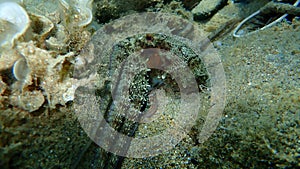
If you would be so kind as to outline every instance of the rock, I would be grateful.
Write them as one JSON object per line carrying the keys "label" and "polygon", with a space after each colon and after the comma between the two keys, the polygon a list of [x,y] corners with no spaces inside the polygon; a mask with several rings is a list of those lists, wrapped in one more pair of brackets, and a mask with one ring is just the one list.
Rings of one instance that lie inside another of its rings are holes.
{"label": "rock", "polygon": [[182,0],[182,4],[185,5],[183,6],[189,10],[193,9],[197,4],[199,4],[200,1],[198,0]]}
{"label": "rock", "polygon": [[227,4],[227,0],[202,0],[192,11],[192,12],[194,16],[194,20],[198,21],[207,19],[216,13],[216,12]]}

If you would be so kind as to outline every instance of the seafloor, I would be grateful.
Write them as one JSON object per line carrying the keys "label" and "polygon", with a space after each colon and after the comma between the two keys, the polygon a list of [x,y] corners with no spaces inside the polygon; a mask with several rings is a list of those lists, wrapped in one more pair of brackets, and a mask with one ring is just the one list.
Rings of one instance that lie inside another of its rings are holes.
{"label": "seafloor", "polygon": [[[121,168],[295,168],[300,167],[300,25],[299,18],[295,18],[290,21],[283,21],[270,28],[263,30],[251,35],[239,38],[233,37],[231,31],[222,34],[213,43],[222,61],[226,77],[226,105],[221,119],[217,128],[210,138],[201,145],[196,139],[198,128],[193,128],[188,137],[184,139],[173,149],[155,157],[138,159],[130,158],[122,159]],[[73,111],[72,102],[68,102],[65,106],[58,105],[51,109],[45,106],[33,114],[10,105],[0,105],[0,168],[102,168],[107,160],[118,161],[115,156],[109,154],[103,155],[103,151],[97,145],[92,142],[83,130]],[[95,27],[101,27],[103,23],[126,14],[144,10],[153,11],[159,8],[188,18],[193,14],[188,10],[184,10],[178,1],[163,3],[154,0],[152,1],[141,1],[140,8],[129,7],[118,11],[118,7],[114,8],[115,1],[94,1],[99,6],[98,10],[108,15]],[[208,31],[216,29],[221,26],[224,18],[232,15],[232,11],[239,11],[239,17],[244,17],[259,8],[260,1],[243,1],[230,4],[221,9],[210,19],[197,22],[200,27]],[[105,7],[98,4],[112,5],[112,7]],[[105,166],[111,168],[118,165]],[[132,0],[127,3],[136,2]]]}

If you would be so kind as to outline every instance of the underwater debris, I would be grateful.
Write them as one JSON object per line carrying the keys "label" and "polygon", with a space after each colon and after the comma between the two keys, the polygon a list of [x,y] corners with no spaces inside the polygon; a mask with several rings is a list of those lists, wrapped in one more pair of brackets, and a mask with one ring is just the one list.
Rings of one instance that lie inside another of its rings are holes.
{"label": "underwater debris", "polygon": [[24,81],[26,77],[29,72],[29,69],[26,61],[25,58],[21,57],[21,58],[17,60],[14,64],[13,69],[13,74],[16,79],[20,81]]}
{"label": "underwater debris", "polygon": [[54,25],[52,21],[46,17],[45,16],[34,13],[29,13],[29,16],[31,20],[31,26],[33,33],[33,39],[37,41],[38,46],[42,48],[45,48],[45,42],[48,37],[53,29],[54,27]]}
{"label": "underwater debris", "polygon": [[[22,92],[20,93],[16,92],[23,97],[14,98],[13,104],[17,106],[29,111],[34,111],[38,107],[37,105],[41,106],[42,101],[36,104],[30,105],[31,107],[23,106],[26,99],[31,98],[32,94],[33,95],[41,96],[39,92],[42,91],[43,97],[47,98],[48,106],[51,108],[55,108],[56,105],[64,105],[68,102],[73,100],[75,91],[79,85],[86,85],[95,78],[92,76],[88,78],[80,80],[74,79],[68,76],[70,72],[70,64],[72,64],[70,60],[74,57],[74,53],[70,52],[64,55],[58,55],[55,59],[49,51],[39,48],[35,46],[33,41],[31,41],[27,43],[25,42],[21,43],[16,47],[22,56],[14,65],[14,75],[18,81],[12,86],[14,90],[18,90]],[[26,67],[27,71],[22,72],[22,68]],[[27,92],[33,88],[34,90],[29,93]]]}
{"label": "underwater debris", "polygon": [[[74,100],[74,94],[77,84],[82,83],[77,80],[71,78],[71,72],[72,66],[75,62],[76,53],[82,49],[84,45],[90,38],[91,34],[86,28],[88,24],[92,21],[92,0],[79,1],[75,0],[48,1],[30,0],[24,0],[21,2],[8,2],[0,0],[0,45],[1,50],[0,61],[0,71],[6,73],[0,76],[4,85],[1,84],[1,94],[2,98],[6,98],[7,104],[24,110],[30,112],[36,111],[46,102],[50,108],[55,108],[56,105],[64,105],[68,102]],[[20,36],[24,37],[25,41],[21,41]],[[7,15],[8,12],[13,16]]]}
{"label": "underwater debris", "polygon": [[202,0],[196,7],[192,9],[192,12],[194,16],[194,20],[199,21],[207,19],[211,16],[215,14],[216,12],[227,4],[227,0]]}
{"label": "underwater debris", "polygon": [[67,28],[62,25],[58,24],[55,29],[56,33],[52,36],[49,38],[45,40],[45,44],[46,48],[50,50],[57,51],[60,53],[66,53],[68,48],[67,49],[67,44],[70,38],[68,33],[66,29]]}
{"label": "underwater debris", "polygon": [[300,1],[298,0],[292,5],[284,3],[278,3],[272,2],[272,1],[268,3],[262,8],[260,10],[262,14],[270,14],[274,13],[285,14],[299,16],[300,14],[300,8],[296,7],[299,5]]}
{"label": "underwater debris", "polygon": [[0,49],[4,47],[6,48],[10,48],[14,45],[14,41],[18,38],[24,34],[29,27],[30,23],[29,17],[26,11],[20,5],[15,2],[5,1],[0,1]]}
{"label": "underwater debris", "polygon": [[14,95],[11,95],[10,98],[10,104],[11,104],[29,112],[32,112],[38,110],[43,104],[45,100],[45,99],[43,95],[42,91],[36,90],[34,91],[27,91],[20,93],[14,93]]}
{"label": "underwater debris", "polygon": [[32,84],[36,86],[40,86],[45,92],[50,107],[56,106],[54,105],[59,104],[65,105],[63,104],[67,103],[61,98],[66,90],[72,86],[73,81],[66,77],[62,77],[62,73],[67,73],[65,69],[65,64],[67,61],[67,59],[75,55],[71,52],[65,55],[60,55],[55,58],[53,58],[51,54],[47,51],[39,48],[35,46],[32,41],[28,43],[21,43],[17,46],[19,51],[24,57],[26,60],[28,67],[30,71],[26,78],[26,83],[24,83],[22,89],[26,91],[26,87]]}
{"label": "underwater debris", "polygon": [[61,14],[66,18],[71,17],[69,21],[72,23],[70,24],[77,26],[82,27],[86,26],[91,23],[93,15],[92,14],[92,4],[93,0],[59,0],[60,5],[63,7],[63,11],[66,13]]}
{"label": "underwater debris", "polygon": [[184,6],[186,9],[191,10],[196,6],[199,4],[199,0],[183,0],[181,1]]}
{"label": "underwater debris", "polygon": [[15,61],[16,61],[21,57],[19,53],[14,49],[10,49],[12,50],[3,50],[1,54],[0,61],[0,71],[2,71],[10,69],[14,65]]}
{"label": "underwater debris", "polygon": [[135,11],[141,12],[145,12],[151,8],[156,8],[157,10],[161,10],[159,6],[164,3],[168,3],[171,1],[155,0],[125,0],[127,1],[121,0],[117,0],[113,1],[109,0],[108,1],[104,0],[106,1],[95,1],[95,14],[94,12],[95,20],[100,24],[107,23],[112,20],[116,19],[122,16],[127,15]]}
{"label": "underwater debris", "polygon": [[[5,57],[1,58],[0,62],[1,61],[9,60],[11,55],[16,60],[12,66],[12,72],[16,80],[10,87],[12,91],[11,95],[9,98],[9,103],[12,105],[31,112],[37,110],[45,101],[46,97],[50,108],[54,108],[58,104],[63,105],[67,102],[70,101],[70,97],[67,96],[72,94],[72,86],[75,81],[67,76],[69,70],[68,69],[69,59],[74,56],[73,51],[65,55],[58,55],[55,59],[49,51],[36,47],[33,41],[28,42],[24,42],[20,43],[16,46],[17,50],[11,50],[14,52],[9,52],[5,51]],[[6,70],[5,67],[3,67],[3,70]]]}
{"label": "underwater debris", "polygon": [[[282,3],[278,3],[270,2],[268,3],[263,7],[259,10],[253,13],[242,21],[238,26],[234,29],[233,34],[234,37],[241,37],[255,33],[259,32],[258,31],[266,29],[280,22],[285,18],[286,18],[288,14],[296,15],[300,15],[300,10],[295,6],[299,6],[300,0],[298,0],[292,5]],[[267,15],[273,14],[273,16],[271,17]],[[274,17],[274,13],[278,15]]]}

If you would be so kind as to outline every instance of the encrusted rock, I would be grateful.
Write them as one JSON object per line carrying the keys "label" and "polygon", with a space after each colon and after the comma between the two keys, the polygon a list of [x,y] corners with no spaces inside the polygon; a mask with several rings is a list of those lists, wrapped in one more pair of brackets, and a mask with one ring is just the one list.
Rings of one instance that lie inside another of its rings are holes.
{"label": "encrusted rock", "polygon": [[15,50],[11,49],[13,50],[4,50],[0,52],[2,52],[0,56],[0,71],[6,70],[11,68],[14,65],[15,61],[16,61],[21,57],[19,53]]}
{"label": "encrusted rock", "polygon": [[59,5],[58,1],[40,0],[23,0],[23,5],[24,3],[25,8],[29,13],[47,17],[48,18],[55,24],[56,24],[62,21],[61,20],[60,13],[61,9]]}
{"label": "encrusted rock", "polygon": [[[76,61],[74,59],[75,53],[81,50],[85,44],[90,38],[91,34],[87,31],[86,27],[92,20],[92,0],[61,0],[57,1],[35,0],[28,0],[16,1],[0,0],[0,72],[5,74],[0,76],[0,90],[1,100],[5,99],[6,104],[31,112],[38,110],[47,100],[47,106],[54,109],[56,105],[64,105],[69,101],[74,100],[74,93],[79,84],[86,85],[93,77],[85,79],[82,81],[71,78],[70,74],[72,66]],[[25,9],[21,8],[20,3]],[[26,41],[22,41],[21,37]]]}
{"label": "encrusted rock", "polygon": [[66,76],[68,72],[68,61],[65,60],[75,55],[71,52],[65,55],[60,55],[55,58],[52,56],[50,52],[39,48],[35,46],[32,41],[28,43],[19,43],[18,48],[19,52],[23,55],[26,61],[29,72],[24,79],[21,87],[22,91],[27,91],[27,87],[32,84],[37,87],[41,87],[45,91],[44,95],[45,95],[49,103],[50,107],[53,107],[58,104],[64,105],[69,99],[63,99],[63,95],[68,89],[72,87],[74,81]]}
{"label": "encrusted rock", "polygon": [[46,17],[42,15],[39,15],[34,13],[30,13],[29,15],[31,19],[32,25],[31,23],[31,27],[33,30],[34,35],[35,37],[33,38],[37,40],[39,45],[44,48],[45,43],[44,43],[46,39],[49,35],[52,30],[53,30],[54,26],[53,22],[49,19]]}

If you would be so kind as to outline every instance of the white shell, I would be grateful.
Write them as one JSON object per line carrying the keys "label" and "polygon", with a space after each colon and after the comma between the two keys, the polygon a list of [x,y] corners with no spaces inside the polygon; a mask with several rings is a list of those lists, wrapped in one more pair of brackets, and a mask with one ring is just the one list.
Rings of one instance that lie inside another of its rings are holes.
{"label": "white shell", "polygon": [[81,14],[81,18],[79,24],[80,27],[86,26],[91,23],[92,19],[92,4],[93,0],[87,0],[83,1],[77,1],[78,3],[76,7],[77,11]]}
{"label": "white shell", "polygon": [[25,58],[22,57],[16,61],[13,67],[13,74],[17,80],[25,80],[28,73],[29,73],[29,69],[26,61]]}
{"label": "white shell", "polygon": [[0,0],[0,19],[1,23],[6,24],[1,26],[3,30],[0,31],[0,46],[4,45],[6,42],[11,43],[8,45],[12,45],[14,44],[14,40],[24,34],[27,29],[28,29],[30,22],[29,18],[26,11],[18,4],[14,2],[1,2]]}
{"label": "white shell", "polygon": [[63,8],[65,8],[66,11],[70,11],[70,6],[75,10],[74,21],[79,27],[83,27],[86,26],[91,23],[92,19],[92,4],[93,0],[59,0],[59,1]]}

